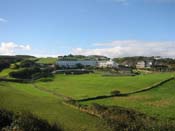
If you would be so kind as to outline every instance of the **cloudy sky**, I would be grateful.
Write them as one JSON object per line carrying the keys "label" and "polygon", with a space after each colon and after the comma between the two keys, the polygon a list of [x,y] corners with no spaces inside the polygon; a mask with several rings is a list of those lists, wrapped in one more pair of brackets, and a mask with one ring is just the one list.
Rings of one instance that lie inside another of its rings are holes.
{"label": "cloudy sky", "polygon": [[156,56],[171,57],[175,58],[175,0],[0,0],[0,55],[7,55],[26,54],[45,57],[48,56],[55,56],[69,54],[76,54],[89,55],[93,54],[100,55],[105,55],[111,57],[136,56],[144,55],[145,56]]}

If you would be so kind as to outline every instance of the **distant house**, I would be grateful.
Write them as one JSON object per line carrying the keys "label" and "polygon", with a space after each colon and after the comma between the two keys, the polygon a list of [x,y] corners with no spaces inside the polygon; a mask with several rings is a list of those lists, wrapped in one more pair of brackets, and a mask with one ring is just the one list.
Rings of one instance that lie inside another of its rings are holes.
{"label": "distant house", "polygon": [[148,68],[152,68],[150,67],[154,64],[153,63],[152,61],[138,61],[136,64],[136,68],[139,69]]}
{"label": "distant house", "polygon": [[141,69],[146,67],[146,62],[144,61],[138,61],[136,65],[137,70],[138,69]]}
{"label": "distant house", "polygon": [[98,61],[97,64],[98,62],[97,67],[104,68],[108,68],[106,67],[113,68],[117,68],[118,66],[119,65],[115,62],[111,60],[107,61]]}

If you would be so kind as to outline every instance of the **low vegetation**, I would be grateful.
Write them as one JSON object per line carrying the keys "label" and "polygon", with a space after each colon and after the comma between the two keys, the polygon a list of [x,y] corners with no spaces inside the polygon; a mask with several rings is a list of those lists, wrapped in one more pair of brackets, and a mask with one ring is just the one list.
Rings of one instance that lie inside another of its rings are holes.
{"label": "low vegetation", "polygon": [[36,67],[31,67],[27,68],[24,68],[20,70],[11,72],[10,71],[9,76],[14,78],[21,79],[30,79],[28,80],[32,79],[33,80],[38,79],[44,77],[52,76],[51,71],[52,73],[52,69],[46,68],[47,69],[43,69],[41,70],[40,68]]}
{"label": "low vegetation", "polygon": [[16,114],[12,112],[6,110],[2,110],[1,108],[0,113],[0,130],[3,131],[62,131],[62,130],[59,126],[55,124],[53,125],[49,124],[46,120],[41,119],[28,112],[16,113]]}
{"label": "low vegetation", "polygon": [[175,129],[175,121],[166,121],[166,122],[153,117],[151,117],[147,115],[129,108],[125,108],[117,106],[104,106],[94,103],[88,106],[86,105],[81,105],[77,102],[73,100],[69,100],[65,102],[76,108],[82,111],[98,117],[106,121],[112,131],[116,131],[120,130],[125,131],[133,131],[137,130],[146,131],[163,131],[167,130],[170,131],[174,131]]}

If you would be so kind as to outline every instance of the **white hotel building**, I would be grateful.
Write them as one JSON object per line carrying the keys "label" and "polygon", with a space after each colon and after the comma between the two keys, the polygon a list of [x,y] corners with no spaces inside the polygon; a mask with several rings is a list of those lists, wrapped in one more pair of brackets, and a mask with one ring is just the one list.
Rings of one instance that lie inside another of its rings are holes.
{"label": "white hotel building", "polygon": [[97,61],[85,60],[76,60],[78,61],[74,60],[59,60],[58,62],[57,60],[57,65],[59,65],[61,67],[66,67],[73,68],[77,66],[77,64],[80,64],[84,66],[90,66],[94,67],[97,66]]}
{"label": "white hotel building", "polygon": [[118,67],[118,64],[111,60],[109,61],[103,61],[89,60],[76,60],[78,61],[74,60],[60,60],[55,63],[61,67],[65,67],[74,68],[78,65],[76,64],[80,64],[84,66],[98,67],[102,68],[109,67]]}

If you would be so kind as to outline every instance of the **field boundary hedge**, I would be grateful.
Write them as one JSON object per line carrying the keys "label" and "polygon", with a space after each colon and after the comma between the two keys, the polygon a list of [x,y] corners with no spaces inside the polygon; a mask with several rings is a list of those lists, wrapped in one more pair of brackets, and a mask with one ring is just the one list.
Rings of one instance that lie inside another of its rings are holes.
{"label": "field boundary hedge", "polygon": [[101,105],[94,103],[91,105],[83,105],[79,104],[76,100],[71,100],[65,101],[62,103],[64,104],[80,111],[88,114],[98,118],[104,120],[111,130],[112,131],[122,130],[131,131],[139,130],[146,131],[153,131],[157,130],[158,131],[162,131],[166,130],[170,131],[175,129],[174,121],[168,120],[165,122],[166,121],[162,121],[155,117],[150,116],[135,110],[118,106],[107,106]]}
{"label": "field boundary hedge", "polygon": [[13,82],[24,83],[28,83],[32,82],[32,80],[24,79],[14,79],[4,78],[0,78],[0,81],[9,82]]}
{"label": "field boundary hedge", "polygon": [[143,89],[134,91],[132,92],[126,93],[126,95],[134,94],[147,91],[152,89],[155,88],[156,88],[174,79],[175,79],[175,77],[170,77],[170,78],[163,80],[154,84]]}
{"label": "field boundary hedge", "polygon": [[171,80],[175,79],[175,77],[172,77],[168,78],[159,82],[155,83],[152,85],[142,89],[126,93],[121,93],[113,95],[106,95],[98,96],[87,98],[76,100],[79,102],[89,101],[93,100],[104,99],[114,97],[128,96],[134,94],[143,92],[148,91],[154,88],[156,88],[162,85],[167,82],[171,81]]}

